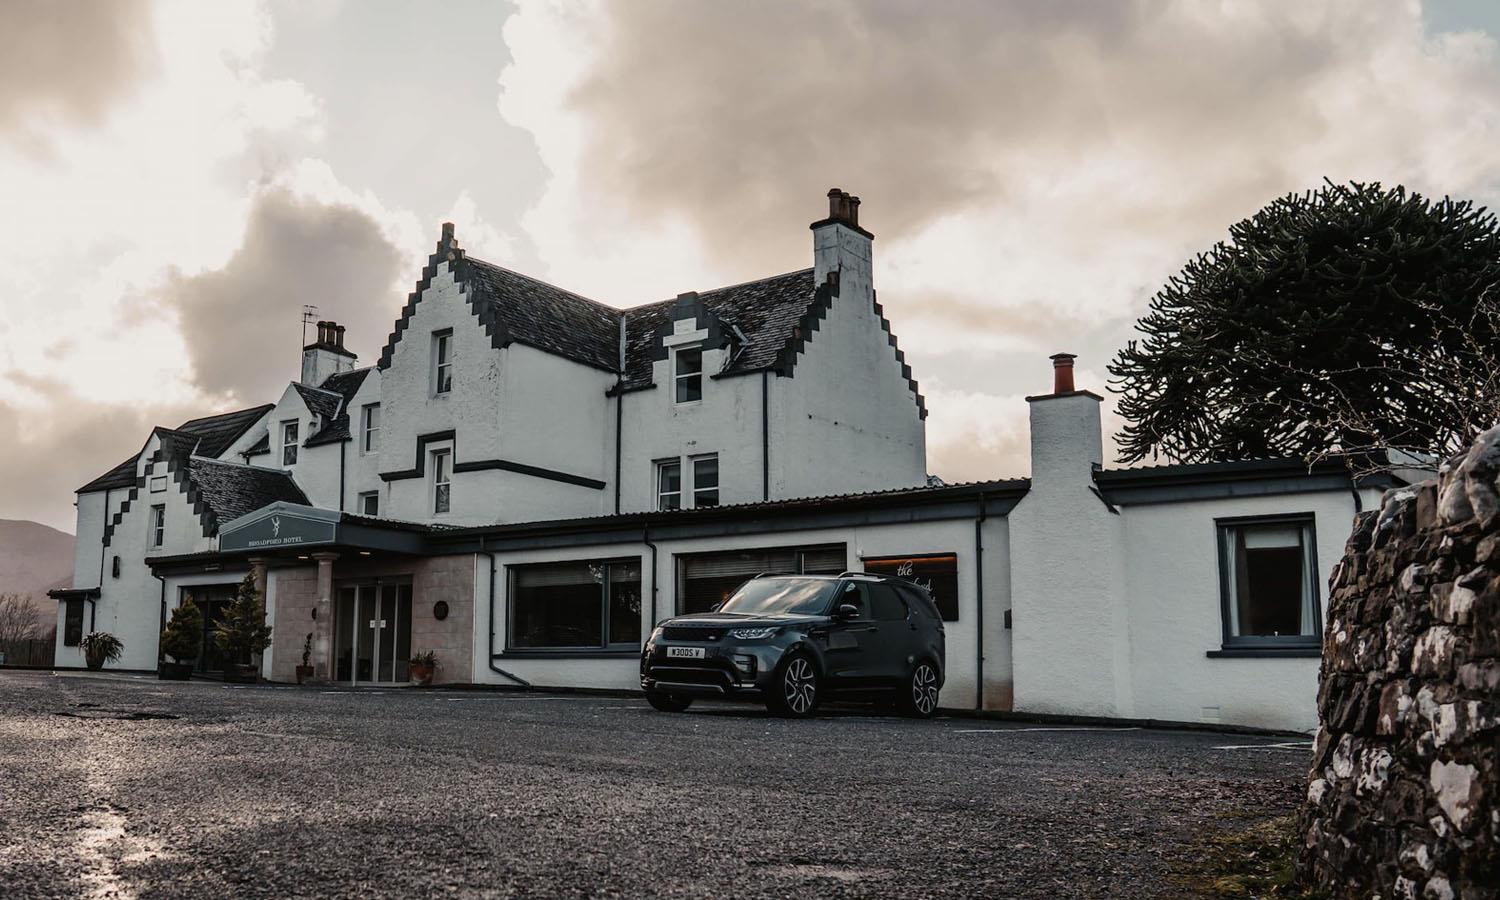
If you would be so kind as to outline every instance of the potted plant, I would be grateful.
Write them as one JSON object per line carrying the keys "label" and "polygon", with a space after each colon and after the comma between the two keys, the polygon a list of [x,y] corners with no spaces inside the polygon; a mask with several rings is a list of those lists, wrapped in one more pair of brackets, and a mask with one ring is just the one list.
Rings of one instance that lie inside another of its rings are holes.
{"label": "potted plant", "polygon": [[85,656],[87,668],[94,671],[101,670],[105,663],[118,660],[123,650],[123,642],[108,632],[91,632],[82,639],[80,647]]}
{"label": "potted plant", "polygon": [[172,658],[173,662],[162,661],[159,665],[159,678],[165,680],[189,680],[194,667],[193,663],[199,654],[201,637],[203,629],[203,616],[190,595],[186,595],[180,607],[175,609],[162,636],[161,644],[163,653]]}
{"label": "potted plant", "polygon": [[312,650],[313,633],[308,633],[305,638],[301,659],[303,663],[295,668],[297,681],[299,685],[314,677],[314,669],[310,663],[310,658]]}
{"label": "potted plant", "polygon": [[227,606],[223,618],[215,627],[215,643],[225,656],[225,680],[238,683],[255,683],[258,679],[258,671],[249,661],[254,654],[262,653],[271,643],[271,627],[265,624],[265,612],[262,599],[253,574],[248,574],[240,584],[235,599]]}
{"label": "potted plant", "polygon": [[430,686],[437,666],[436,654],[431,650],[420,653],[414,654],[409,661],[409,673],[410,683],[417,686]]}

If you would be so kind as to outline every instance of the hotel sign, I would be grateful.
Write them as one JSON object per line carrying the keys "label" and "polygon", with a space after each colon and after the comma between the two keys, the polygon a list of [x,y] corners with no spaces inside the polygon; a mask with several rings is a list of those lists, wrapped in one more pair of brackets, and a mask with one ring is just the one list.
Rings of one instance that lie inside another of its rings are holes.
{"label": "hotel sign", "polygon": [[336,512],[330,517],[326,511],[305,507],[287,508],[290,504],[273,504],[272,506],[235,520],[221,529],[219,551],[250,550],[268,550],[334,543],[337,535],[338,520]]}

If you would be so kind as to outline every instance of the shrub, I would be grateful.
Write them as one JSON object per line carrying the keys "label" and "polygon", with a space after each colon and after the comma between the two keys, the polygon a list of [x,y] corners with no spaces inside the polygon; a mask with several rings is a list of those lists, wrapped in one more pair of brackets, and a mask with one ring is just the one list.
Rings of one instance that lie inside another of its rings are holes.
{"label": "shrub", "polygon": [[97,669],[102,667],[104,663],[118,660],[123,653],[123,644],[118,638],[107,632],[91,632],[82,639],[80,647],[84,654],[88,667],[92,669]]}
{"label": "shrub", "polygon": [[174,610],[162,637],[162,648],[164,653],[178,663],[185,663],[196,659],[199,653],[203,626],[203,615],[189,594],[178,608]]}
{"label": "shrub", "polygon": [[220,650],[230,657],[231,662],[243,662],[249,655],[261,652],[270,646],[272,627],[265,624],[265,611],[261,595],[257,588],[253,574],[248,574],[240,584],[236,597],[227,607],[223,619],[215,627],[215,641]]}

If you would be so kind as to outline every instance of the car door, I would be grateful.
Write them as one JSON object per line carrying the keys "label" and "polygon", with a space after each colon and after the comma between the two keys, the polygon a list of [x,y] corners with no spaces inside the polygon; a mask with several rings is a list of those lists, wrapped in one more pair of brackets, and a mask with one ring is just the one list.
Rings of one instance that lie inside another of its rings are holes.
{"label": "car door", "polygon": [[[834,618],[828,627],[825,660],[831,688],[855,688],[867,685],[874,676],[870,673],[871,655],[878,629],[872,617],[868,587],[865,583],[849,581],[840,586],[833,608]],[[837,615],[839,608],[845,605],[856,607],[857,613],[853,617],[843,618]]]}
{"label": "car door", "polygon": [[876,583],[868,586],[874,630],[869,639],[868,664],[869,680],[882,686],[902,683],[908,674],[909,662],[913,654],[916,631],[905,600],[889,585]]}

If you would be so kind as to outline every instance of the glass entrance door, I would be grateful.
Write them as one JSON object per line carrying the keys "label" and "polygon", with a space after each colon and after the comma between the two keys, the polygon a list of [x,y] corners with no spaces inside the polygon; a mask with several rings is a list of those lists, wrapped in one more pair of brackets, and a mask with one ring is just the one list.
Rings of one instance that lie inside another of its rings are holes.
{"label": "glass entrance door", "polygon": [[352,683],[400,683],[408,680],[409,673],[412,585],[408,582],[379,580],[341,586],[337,593],[335,658],[337,680]]}

